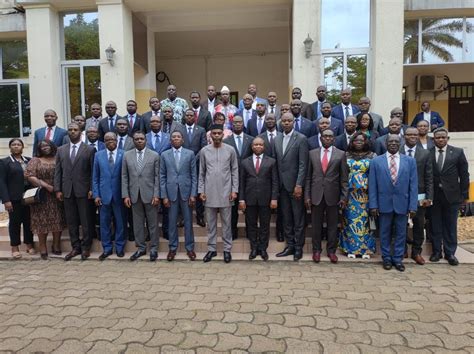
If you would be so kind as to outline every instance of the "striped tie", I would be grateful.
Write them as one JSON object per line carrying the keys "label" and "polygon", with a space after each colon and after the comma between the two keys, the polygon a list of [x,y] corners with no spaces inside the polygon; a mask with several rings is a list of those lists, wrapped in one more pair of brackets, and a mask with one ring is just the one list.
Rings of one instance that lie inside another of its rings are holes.
{"label": "striped tie", "polygon": [[397,167],[394,154],[389,157],[391,158],[390,163],[390,173],[392,184],[395,184],[397,180]]}
{"label": "striped tie", "polygon": [[143,151],[139,151],[138,154],[137,163],[137,167],[138,171],[141,171],[143,167]]}

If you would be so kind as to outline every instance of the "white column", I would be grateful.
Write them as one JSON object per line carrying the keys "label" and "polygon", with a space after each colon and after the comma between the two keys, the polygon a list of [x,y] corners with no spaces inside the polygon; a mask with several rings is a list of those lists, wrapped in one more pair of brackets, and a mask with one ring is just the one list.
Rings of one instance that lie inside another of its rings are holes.
{"label": "white column", "polygon": [[26,23],[28,59],[29,83],[31,110],[31,119],[32,129],[34,130],[44,125],[43,115],[45,110],[52,109],[59,114],[58,125],[64,127],[65,123],[64,117],[61,117],[62,107],[62,91],[60,67],[60,56],[59,17],[57,11],[49,4],[26,6]]}
{"label": "white column", "polygon": [[[101,92],[103,105],[110,100],[115,101],[118,107],[118,115],[126,114],[126,101],[135,97],[133,41],[132,18],[131,12],[122,0],[97,0],[99,20],[99,37],[101,68]],[[111,45],[115,51],[113,67],[106,59],[106,49]]]}
{"label": "white column", "polygon": [[135,64],[135,83],[136,81],[135,92],[136,99],[139,108],[138,111],[143,112],[149,110],[148,104],[149,98],[156,95],[156,81],[155,36],[153,32],[147,29],[147,40],[146,44],[147,50],[148,65],[147,70]]}
{"label": "white column", "polygon": [[[303,93],[302,100],[307,102],[311,102],[315,100],[315,92],[316,88],[321,82],[321,55],[320,32],[321,4],[319,0],[293,0],[293,15],[292,24],[293,28],[292,39],[292,72],[290,76],[290,85],[293,87],[300,87]],[[306,58],[304,45],[303,43],[308,35],[313,39],[312,54],[310,58]]]}
{"label": "white column", "polygon": [[394,0],[372,0],[372,15],[371,30],[372,52],[370,70],[371,68],[371,77],[372,105],[371,110],[380,114],[384,117],[384,123],[387,124],[390,110],[395,107],[401,107],[402,102],[403,68],[404,1]]}

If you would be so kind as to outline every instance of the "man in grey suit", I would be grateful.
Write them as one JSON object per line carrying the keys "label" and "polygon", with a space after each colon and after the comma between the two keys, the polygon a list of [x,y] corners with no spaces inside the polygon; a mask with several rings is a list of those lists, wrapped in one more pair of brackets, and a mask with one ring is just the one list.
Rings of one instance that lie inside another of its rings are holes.
{"label": "man in grey suit", "polygon": [[400,153],[415,158],[417,167],[418,181],[418,196],[419,202],[416,214],[413,220],[413,237],[411,257],[417,264],[421,265],[425,264],[425,261],[421,255],[424,238],[425,212],[426,208],[432,206],[433,196],[433,169],[429,151],[424,149],[418,144],[419,134],[417,128],[409,127],[405,132],[405,143],[400,149]]}
{"label": "man in grey suit", "polygon": [[322,249],[321,245],[323,224],[324,217],[326,214],[327,228],[327,251],[329,259],[333,263],[337,263],[338,259],[335,254],[338,243],[337,235],[338,209],[346,207],[348,196],[348,168],[345,153],[333,146],[335,138],[332,130],[328,129],[322,132],[321,137],[322,147],[310,151],[309,156],[308,171],[306,180],[305,197],[307,208],[311,210],[312,222],[313,262],[319,263]]}
{"label": "man in grey suit", "polygon": [[146,135],[139,131],[134,134],[133,138],[135,149],[125,152],[122,165],[122,196],[125,206],[132,209],[135,240],[138,249],[129,259],[133,261],[145,255],[146,255],[146,245],[144,229],[145,219],[147,224],[151,243],[150,246],[150,261],[155,261],[158,257],[158,211],[157,207],[159,204],[159,173],[160,157],[156,152],[146,147]]}
{"label": "man in grey suit", "polygon": [[177,221],[180,210],[184,220],[185,238],[185,247],[189,258],[193,261],[197,258],[194,249],[194,239],[192,219],[192,208],[195,203],[195,199],[197,192],[197,185],[196,162],[193,151],[183,148],[183,137],[181,132],[175,131],[171,137],[171,142],[172,148],[162,153],[160,167],[160,195],[163,200],[163,205],[169,209],[168,215],[169,219],[169,252],[167,256],[167,261],[174,261],[178,247],[178,240]]}
{"label": "man in grey suit", "polygon": [[358,105],[361,111],[361,113],[370,113],[371,116],[373,121],[373,129],[377,131],[380,135],[384,128],[384,126],[383,120],[382,116],[376,113],[370,111],[371,102],[370,98],[366,97],[361,97],[359,100]]}
{"label": "man in grey suit", "polygon": [[86,132],[88,128],[92,126],[92,127],[96,127],[98,130],[100,121],[102,118],[102,109],[100,104],[98,103],[93,103],[91,106],[91,113],[92,113],[91,117],[86,120],[86,124],[85,128]]}
{"label": "man in grey suit", "polygon": [[213,257],[217,256],[217,250],[216,246],[217,236],[217,213],[220,212],[222,227],[222,236],[224,243],[224,261],[227,263],[231,262],[232,235],[231,228],[231,214],[232,204],[236,201],[239,185],[239,176],[237,155],[233,147],[223,143],[223,125],[213,124],[211,127],[211,136],[213,143],[203,148],[200,153],[200,165],[198,191],[201,199],[204,203],[206,210],[208,233],[208,251],[203,260],[205,263],[211,261]]}
{"label": "man in grey suit", "polygon": [[283,217],[283,224],[287,245],[283,251],[277,254],[277,257],[282,257],[290,255],[294,255],[294,260],[302,259],[304,242],[305,211],[303,195],[303,190],[305,183],[308,159],[308,146],[306,137],[294,130],[294,116],[290,113],[286,113],[282,115],[281,122],[283,133],[275,138],[273,154],[277,161],[280,189],[280,199]]}
{"label": "man in grey suit", "polygon": [[[56,159],[56,164],[54,180],[54,189],[57,199],[64,202],[66,218],[69,231],[72,249],[65,257],[67,261],[80,254],[83,261],[90,257],[90,250],[92,242],[92,236],[90,233],[90,225],[93,221],[91,220],[89,210],[89,199],[92,198],[92,172],[95,149],[81,141],[81,131],[77,123],[70,123],[68,126],[69,143],[58,148]],[[83,237],[81,242],[79,235],[79,225],[82,226]]]}

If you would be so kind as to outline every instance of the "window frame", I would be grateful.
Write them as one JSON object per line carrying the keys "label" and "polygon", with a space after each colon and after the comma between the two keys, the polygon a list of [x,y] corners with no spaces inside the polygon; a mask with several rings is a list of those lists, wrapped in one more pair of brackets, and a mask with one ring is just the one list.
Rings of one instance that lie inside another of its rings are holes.
{"label": "window frame", "polygon": [[[12,138],[18,137],[23,138],[25,137],[23,131],[23,107],[22,98],[21,85],[25,84],[29,84],[29,79],[0,79],[0,86],[7,86],[16,85],[17,87],[18,110],[19,128],[19,135],[12,137],[6,137],[0,138],[0,141],[4,140],[8,140]],[[28,135],[28,136],[32,136],[33,131]]]}

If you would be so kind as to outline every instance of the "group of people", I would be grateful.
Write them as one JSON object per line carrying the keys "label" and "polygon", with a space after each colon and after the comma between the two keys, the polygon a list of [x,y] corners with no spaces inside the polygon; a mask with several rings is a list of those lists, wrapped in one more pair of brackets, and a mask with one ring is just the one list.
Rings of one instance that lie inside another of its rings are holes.
{"label": "group of people", "polygon": [[[186,253],[190,260],[195,260],[193,225],[193,207],[196,212],[196,223],[208,229],[208,251],[202,260],[209,263],[217,254],[217,215],[220,214],[225,263],[231,262],[232,241],[238,237],[238,211],[245,212],[246,234],[251,246],[249,259],[261,258],[267,261],[271,214],[276,214],[277,240],[286,242],[286,247],[276,257],[292,256],[296,261],[302,258],[306,232],[312,236],[313,262],[320,263],[323,237],[327,239],[326,250],[331,262],[338,263],[337,247],[350,258],[368,258],[376,252],[375,228],[380,238],[383,268],[403,271],[409,219],[413,222],[412,258],[420,265],[426,263],[421,255],[428,213],[432,237],[432,253],[429,261],[435,262],[444,256],[452,266],[459,264],[456,257],[458,208],[468,200],[469,181],[468,164],[462,149],[448,145],[449,136],[441,117],[430,110],[428,101],[422,104],[423,112],[416,116],[411,126],[403,125],[403,109],[393,108],[387,127],[380,115],[370,111],[370,99],[362,96],[357,105],[351,103],[351,89],[342,89],[338,105],[326,100],[326,88],[320,85],[316,91],[317,100],[311,104],[301,101],[301,89],[293,88],[291,103],[278,105],[276,92],[269,92],[266,99],[257,97],[257,86],[252,83],[238,105],[231,104],[229,87],[222,87],[219,98],[214,86],[208,86],[206,99],[202,101],[198,91],[191,92],[189,102],[177,96],[175,85],[167,86],[167,99],[149,98],[150,111],[137,115],[137,103],[131,100],[126,103],[127,114],[123,117],[117,116],[117,103],[110,101],[105,104],[106,117],[99,103],[91,105],[92,117],[76,116],[66,130],[56,126],[57,116],[53,110],[47,110],[44,115],[46,126],[35,131],[32,159],[24,156],[22,139],[12,139],[9,145],[12,154],[0,162],[0,197],[10,216],[9,228],[13,258],[20,258],[20,227],[22,223],[27,253],[34,253],[32,232],[38,235],[41,258],[48,259],[46,240],[48,233],[53,233],[52,254],[61,254],[60,238],[63,228],[68,227],[72,250],[65,257],[65,261],[80,255],[83,260],[88,259],[96,228],[95,215],[99,214],[100,236],[103,252],[98,259],[104,260],[114,252],[122,258],[127,240],[134,240],[138,250],[129,259],[135,260],[148,254],[152,262],[157,259],[161,217],[163,238],[168,239],[168,261],[175,259],[178,248],[178,226],[184,226]],[[42,202],[29,207],[22,204],[23,191],[40,186],[46,196]],[[311,228],[307,227],[309,211]]]}

